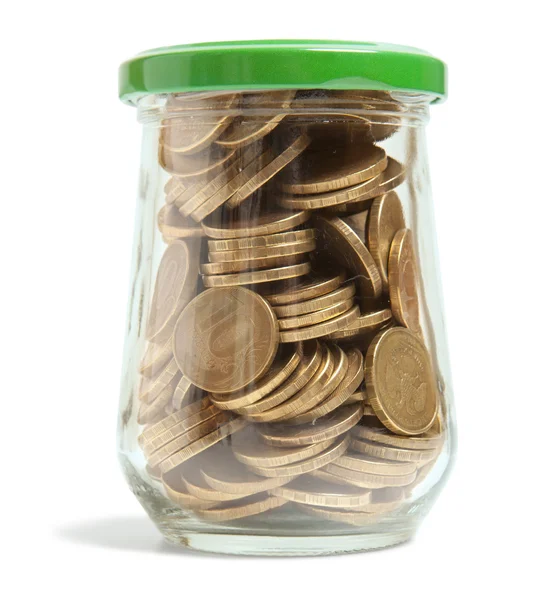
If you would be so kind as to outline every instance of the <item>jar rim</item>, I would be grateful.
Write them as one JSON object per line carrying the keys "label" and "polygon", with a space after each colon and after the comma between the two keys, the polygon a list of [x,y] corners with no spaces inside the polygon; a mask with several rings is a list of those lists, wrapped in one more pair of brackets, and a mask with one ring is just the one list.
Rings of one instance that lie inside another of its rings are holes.
{"label": "jar rim", "polygon": [[447,95],[447,69],[444,63],[430,54],[417,48],[383,43],[316,40],[257,40],[201,43],[158,48],[141,53],[121,65],[119,71],[119,97],[124,103],[136,105],[139,99],[150,94],[225,90],[320,89],[352,89],[363,90],[408,91],[430,95],[430,102],[443,101]]}

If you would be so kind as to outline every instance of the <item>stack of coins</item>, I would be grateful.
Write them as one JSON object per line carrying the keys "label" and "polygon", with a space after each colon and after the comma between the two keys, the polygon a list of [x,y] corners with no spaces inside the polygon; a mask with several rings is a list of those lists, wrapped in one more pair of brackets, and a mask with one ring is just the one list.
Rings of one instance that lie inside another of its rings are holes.
{"label": "stack of coins", "polygon": [[169,175],[157,224],[166,245],[158,270],[146,328],[147,346],[141,360],[138,422],[143,426],[139,441],[150,477],[157,480],[171,502],[206,520],[221,522],[277,511],[297,511],[302,517],[363,527],[400,509],[433,467],[445,441],[443,416],[439,411],[437,376],[422,333],[421,314],[424,308],[413,241],[396,187],[403,183],[406,169],[378,144],[397,133],[403,119],[403,107],[384,92],[280,91],[270,92],[171,95],[159,139],[159,163]]}

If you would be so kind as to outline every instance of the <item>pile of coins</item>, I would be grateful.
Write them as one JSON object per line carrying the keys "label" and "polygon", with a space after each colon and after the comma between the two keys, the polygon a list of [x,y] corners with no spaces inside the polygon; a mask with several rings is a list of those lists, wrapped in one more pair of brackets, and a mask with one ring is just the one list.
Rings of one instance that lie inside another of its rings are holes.
{"label": "pile of coins", "polygon": [[396,188],[405,180],[405,168],[377,144],[398,132],[404,108],[384,92],[278,91],[270,92],[172,95],[167,101],[159,139],[158,163],[170,176],[165,187],[165,204],[159,211],[157,224],[166,245],[158,270],[146,328],[147,347],[141,361],[138,422],[143,426],[139,441],[149,472],[173,503],[208,521],[224,522],[274,511],[295,509],[313,519],[360,526],[373,523],[399,508],[432,468],[445,442],[436,379],[421,328],[419,273],[411,235]]}

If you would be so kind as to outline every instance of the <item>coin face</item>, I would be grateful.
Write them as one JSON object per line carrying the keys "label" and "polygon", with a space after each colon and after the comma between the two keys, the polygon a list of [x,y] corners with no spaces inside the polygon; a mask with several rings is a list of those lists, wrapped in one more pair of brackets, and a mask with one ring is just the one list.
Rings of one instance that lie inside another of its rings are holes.
{"label": "coin face", "polygon": [[146,336],[149,341],[159,342],[164,341],[171,336],[174,325],[179,314],[195,294],[198,275],[198,265],[196,256],[191,255],[188,245],[182,241],[175,241],[165,250],[158,269],[153,296],[150,308],[146,332]]}
{"label": "coin face", "polygon": [[279,340],[278,322],[269,304],[257,294],[244,288],[234,287],[227,289],[214,289],[203,292],[187,305],[176,324],[173,341],[174,356],[181,371],[192,383],[205,390],[220,394],[234,392],[245,387],[265,373],[270,366],[277,351]]}
{"label": "coin face", "polygon": [[388,265],[389,253],[393,239],[397,231],[405,228],[405,221],[402,206],[397,194],[392,191],[375,199],[369,212],[369,219],[367,224],[368,244],[370,252],[378,267],[384,286],[388,286]]}
{"label": "coin face", "polygon": [[392,243],[389,256],[389,292],[393,313],[397,321],[417,334],[421,332],[419,313],[419,301],[415,259],[411,234],[410,230],[402,229],[397,232]]}
{"label": "coin face", "polygon": [[389,430],[402,435],[414,435],[426,432],[434,424],[438,406],[434,377],[428,351],[420,340],[406,328],[394,327],[378,334],[370,346],[366,356],[366,385],[370,402],[377,416]]}

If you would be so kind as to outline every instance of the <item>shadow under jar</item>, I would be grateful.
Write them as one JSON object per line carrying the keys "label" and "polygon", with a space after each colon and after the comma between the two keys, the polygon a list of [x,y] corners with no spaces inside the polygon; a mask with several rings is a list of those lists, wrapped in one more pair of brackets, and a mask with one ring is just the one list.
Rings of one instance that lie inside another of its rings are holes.
{"label": "shadow under jar", "polygon": [[235,554],[323,554],[373,549],[409,540],[431,506],[447,476],[455,445],[451,390],[424,134],[430,103],[444,98],[444,63],[412,48],[367,43],[284,41],[181,46],[142,54],[120,67],[120,96],[137,107],[144,133],[119,422],[119,454],[125,475],[134,493],[167,540],[196,549]]}

